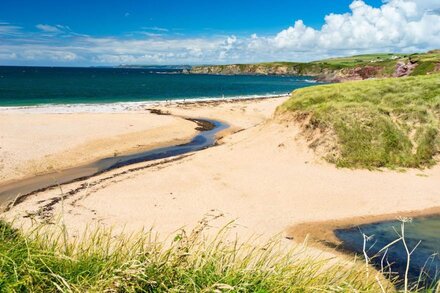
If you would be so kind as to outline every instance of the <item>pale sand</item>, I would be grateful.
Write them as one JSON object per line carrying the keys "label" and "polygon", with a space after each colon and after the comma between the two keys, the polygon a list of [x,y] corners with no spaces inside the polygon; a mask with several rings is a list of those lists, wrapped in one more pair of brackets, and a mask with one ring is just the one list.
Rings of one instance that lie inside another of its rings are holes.
{"label": "pale sand", "polygon": [[[134,167],[127,167],[87,180],[90,185],[64,200],[64,219],[70,230],[79,232],[87,225],[96,224],[114,227],[131,231],[153,227],[164,236],[184,226],[190,229],[207,214],[223,216],[212,224],[219,226],[231,220],[236,220],[237,232],[244,236],[253,234],[270,235],[286,233],[286,229],[300,223],[315,221],[321,221],[395,213],[402,214],[406,212],[440,206],[440,166],[427,170],[408,170],[404,173],[389,170],[379,171],[339,169],[317,158],[300,135],[300,129],[292,123],[287,124],[271,119],[275,108],[286,98],[255,101],[215,104],[170,105],[165,110],[178,114],[221,119],[239,128],[246,129],[221,139],[221,145],[201,151],[178,160],[131,172],[120,173]],[[59,190],[51,190],[31,197],[7,213],[9,219],[37,211],[60,194]],[[65,192],[79,186],[81,182],[62,187]],[[55,215],[61,211],[61,204],[55,206]],[[135,166],[145,166],[152,163],[143,163]],[[98,183],[102,178],[110,178]]]}
{"label": "pale sand", "polygon": [[7,181],[82,165],[99,159],[117,154],[137,151],[162,145],[170,145],[189,140],[196,134],[194,123],[180,118],[169,116],[159,116],[148,112],[142,113],[98,113],[50,114],[8,113],[0,112],[0,184]]}

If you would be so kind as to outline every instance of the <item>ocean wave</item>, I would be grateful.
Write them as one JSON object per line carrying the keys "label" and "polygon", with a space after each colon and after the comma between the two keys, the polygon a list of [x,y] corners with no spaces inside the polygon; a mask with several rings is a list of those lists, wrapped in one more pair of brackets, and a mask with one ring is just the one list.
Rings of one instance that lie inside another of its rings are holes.
{"label": "ocean wave", "polygon": [[275,97],[286,96],[290,93],[281,93],[277,94],[271,93],[269,94],[255,95],[248,95],[205,97],[201,97],[193,98],[195,97],[161,100],[153,100],[125,102],[101,103],[89,103],[67,104],[44,104],[28,106],[0,106],[0,113],[39,113],[44,114],[83,113],[114,113],[132,111],[142,111],[146,107],[154,105],[184,103],[203,102],[219,100],[229,101],[231,100],[246,99],[270,98]]}

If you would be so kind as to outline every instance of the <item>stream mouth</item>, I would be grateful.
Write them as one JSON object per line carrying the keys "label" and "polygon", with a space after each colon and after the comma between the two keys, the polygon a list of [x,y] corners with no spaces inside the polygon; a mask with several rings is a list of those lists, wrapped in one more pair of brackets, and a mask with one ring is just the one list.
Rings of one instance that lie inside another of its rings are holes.
{"label": "stream mouth", "polygon": [[216,139],[216,134],[230,126],[219,121],[207,119],[194,119],[188,118],[188,120],[195,122],[200,133],[193,138],[190,142],[178,145],[158,148],[133,154],[110,157],[102,159],[86,165],[72,168],[57,172],[37,176],[0,186],[0,206],[10,202],[14,205],[20,203],[28,196],[45,190],[49,188],[64,184],[83,180],[111,170],[133,164],[172,157],[198,151],[215,145]]}

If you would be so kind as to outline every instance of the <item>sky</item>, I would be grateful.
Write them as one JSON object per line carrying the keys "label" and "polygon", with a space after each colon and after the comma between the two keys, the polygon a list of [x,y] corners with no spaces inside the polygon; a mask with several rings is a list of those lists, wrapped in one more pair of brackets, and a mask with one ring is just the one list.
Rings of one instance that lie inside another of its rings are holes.
{"label": "sky", "polygon": [[205,0],[94,0],[59,1],[51,0],[0,0],[0,65],[94,66],[108,66],[123,64],[191,64],[217,64],[277,61],[311,61],[330,57],[379,52],[416,52],[440,48],[440,0],[310,0],[306,1],[282,0],[234,0],[211,1]]}

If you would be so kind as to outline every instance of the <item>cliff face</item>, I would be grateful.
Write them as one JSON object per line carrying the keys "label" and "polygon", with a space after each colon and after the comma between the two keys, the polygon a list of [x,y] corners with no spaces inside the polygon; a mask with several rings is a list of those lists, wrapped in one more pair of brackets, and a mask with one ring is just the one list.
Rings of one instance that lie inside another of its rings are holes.
{"label": "cliff face", "polygon": [[196,66],[191,69],[190,73],[197,74],[223,74],[227,75],[242,74],[269,75],[302,75],[315,76],[327,73],[328,70],[318,65],[313,65],[303,66],[306,64],[300,63],[262,63],[260,64],[240,64],[224,65],[202,66]]}
{"label": "cliff face", "polygon": [[223,74],[227,75],[240,74],[248,74],[271,75],[299,75],[300,73],[298,69],[294,66],[283,65],[279,65],[275,64],[270,66],[263,64],[233,64],[231,65],[225,65],[203,66],[197,66],[192,68],[190,72],[196,74]]}
{"label": "cliff face", "polygon": [[211,74],[234,75],[246,74],[265,75],[286,75],[311,76],[323,81],[338,82],[349,80],[359,80],[372,78],[393,77],[428,74],[433,72],[440,71],[440,52],[436,50],[424,54],[402,55],[387,54],[367,55],[331,59],[307,63],[289,62],[282,62],[250,64],[213,65],[209,66],[195,66],[188,73],[195,74]]}
{"label": "cliff face", "polygon": [[337,82],[347,80],[359,80],[374,77],[385,76],[381,67],[377,66],[363,66],[351,68],[343,68],[339,69],[326,67],[321,65],[314,65],[305,67],[297,64],[287,65],[280,65],[256,64],[240,65],[235,64],[231,65],[207,66],[198,66],[191,69],[190,73],[195,74],[209,74],[232,75],[254,74],[257,75],[285,75],[308,76],[312,76],[319,80]]}

